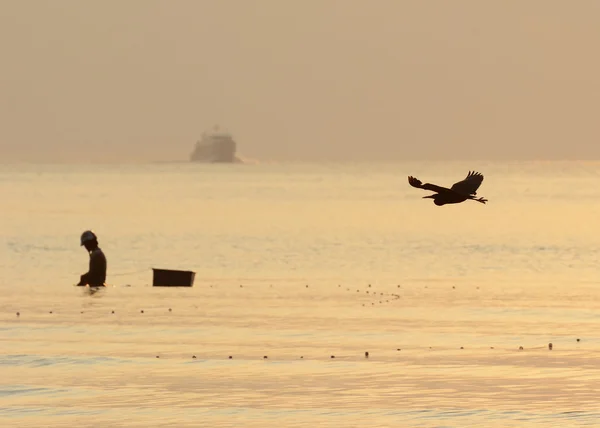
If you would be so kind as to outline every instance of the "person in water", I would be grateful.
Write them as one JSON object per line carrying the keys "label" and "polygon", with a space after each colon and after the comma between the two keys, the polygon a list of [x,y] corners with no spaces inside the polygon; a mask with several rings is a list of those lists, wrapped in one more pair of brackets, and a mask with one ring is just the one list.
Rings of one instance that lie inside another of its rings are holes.
{"label": "person in water", "polygon": [[102,250],[98,246],[97,236],[92,231],[88,230],[81,235],[81,246],[84,246],[89,253],[90,257],[89,267],[89,271],[81,276],[78,286],[83,286],[88,285],[91,287],[104,287],[106,278],[107,264],[106,258]]}

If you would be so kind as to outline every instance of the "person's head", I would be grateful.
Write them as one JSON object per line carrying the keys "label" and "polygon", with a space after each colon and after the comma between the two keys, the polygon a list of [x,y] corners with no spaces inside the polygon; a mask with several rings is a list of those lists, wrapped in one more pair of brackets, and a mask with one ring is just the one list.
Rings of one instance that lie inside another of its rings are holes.
{"label": "person's head", "polygon": [[86,230],[88,231],[83,232],[80,239],[81,242],[81,246],[85,246],[86,250],[91,251],[98,247],[98,245],[97,236],[90,230]]}

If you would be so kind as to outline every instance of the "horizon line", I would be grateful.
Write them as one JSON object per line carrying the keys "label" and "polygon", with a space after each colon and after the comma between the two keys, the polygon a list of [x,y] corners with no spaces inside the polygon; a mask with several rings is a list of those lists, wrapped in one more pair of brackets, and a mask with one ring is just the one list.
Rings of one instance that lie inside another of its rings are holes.
{"label": "horizon line", "polygon": [[34,160],[0,160],[0,165],[79,165],[83,166],[122,165],[170,165],[174,164],[196,166],[231,166],[235,165],[242,166],[258,165],[293,164],[386,164],[419,163],[427,162],[434,163],[551,163],[600,163],[600,158],[596,159],[498,159],[481,158],[479,159],[474,158],[470,159],[432,159],[423,158],[419,159],[406,159],[402,160],[398,159],[363,159],[359,160],[341,159],[334,160],[330,159],[316,160],[304,159],[306,160],[296,159],[279,160],[269,159],[250,159],[237,163],[228,163],[192,162],[188,160],[102,160],[95,161],[91,160],[74,160],[70,161],[62,160],[50,160],[46,161]]}

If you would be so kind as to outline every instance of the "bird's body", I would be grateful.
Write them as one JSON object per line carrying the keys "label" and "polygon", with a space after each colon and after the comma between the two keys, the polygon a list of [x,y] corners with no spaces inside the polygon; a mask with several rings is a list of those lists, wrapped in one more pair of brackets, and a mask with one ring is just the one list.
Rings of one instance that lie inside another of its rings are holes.
{"label": "bird's body", "polygon": [[454,204],[463,202],[467,200],[474,200],[484,204],[488,201],[484,197],[476,198],[475,195],[483,180],[483,175],[477,172],[469,172],[465,179],[454,184],[451,188],[447,188],[428,183],[423,184],[420,180],[411,176],[408,177],[409,184],[414,187],[432,191],[437,193],[427,196],[423,198],[430,198],[434,200],[435,205],[440,206],[448,204]]}

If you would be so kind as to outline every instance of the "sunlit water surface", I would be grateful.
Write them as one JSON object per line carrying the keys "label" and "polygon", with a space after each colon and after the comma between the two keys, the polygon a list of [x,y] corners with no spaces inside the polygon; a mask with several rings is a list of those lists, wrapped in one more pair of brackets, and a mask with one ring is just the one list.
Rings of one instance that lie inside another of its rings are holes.
{"label": "sunlit water surface", "polygon": [[[57,166],[0,166],[0,268],[0,427],[461,427],[598,426],[600,419],[600,228],[600,164],[587,163],[372,164]],[[449,186],[475,167],[487,176],[479,192],[490,203],[467,202],[456,206],[436,207],[422,190],[408,187],[406,175]],[[87,254],[78,246],[79,233],[93,227],[109,260],[109,288],[93,295],[74,285],[87,267]],[[195,270],[194,288],[152,288],[152,267]]]}

